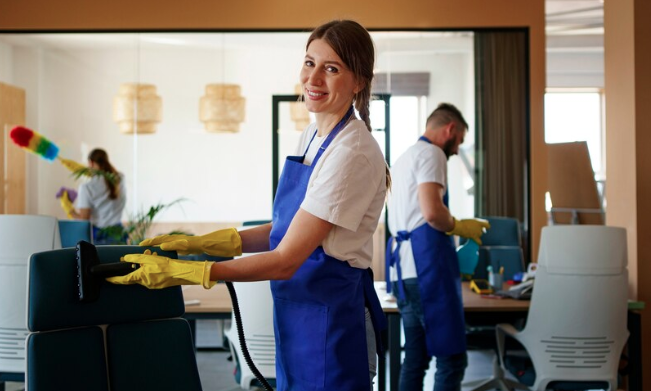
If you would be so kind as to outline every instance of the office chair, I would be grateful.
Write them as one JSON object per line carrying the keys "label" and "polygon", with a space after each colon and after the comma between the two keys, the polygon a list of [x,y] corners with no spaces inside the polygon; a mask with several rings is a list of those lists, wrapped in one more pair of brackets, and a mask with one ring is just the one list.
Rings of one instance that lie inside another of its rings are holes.
{"label": "office chair", "polygon": [[32,253],[61,247],[56,218],[48,216],[20,215],[0,215],[0,273],[0,390],[4,390],[4,381],[24,382],[25,364],[25,338],[27,336],[26,317],[27,264],[29,258]]}
{"label": "office chair", "polygon": [[58,226],[61,237],[61,246],[64,248],[75,247],[78,242],[82,240],[92,243],[92,227],[90,221],[86,220],[58,220]]}
{"label": "office chair", "polygon": [[488,279],[487,267],[491,266],[493,271],[498,272],[503,266],[504,270],[504,281],[513,279],[514,274],[525,270],[524,259],[521,244],[521,236],[518,220],[514,218],[502,217],[482,217],[488,220],[491,226],[482,236],[482,244],[479,248],[479,259],[473,277],[480,279]]}
{"label": "office chair", "polygon": [[513,337],[522,344],[531,357],[536,375],[533,390],[542,391],[548,388],[617,390],[617,373],[620,355],[629,334],[627,330],[627,313],[628,281],[626,232],[624,228],[582,225],[543,227],[536,274],[536,281],[526,325],[521,332],[509,324],[499,324],[496,331],[500,364],[504,370],[505,336]]}
{"label": "office chair", "polygon": [[[275,336],[273,322],[273,302],[269,280],[259,282],[233,283],[237,294],[243,326],[245,337],[252,360],[260,372],[267,380],[271,386],[275,387],[276,370],[275,365]],[[235,362],[235,379],[243,389],[252,389],[256,387],[262,387],[246,364],[241,349],[237,333],[235,316],[233,315],[231,321],[231,327],[225,333],[229,341],[230,350]]]}
{"label": "office chair", "polygon": [[[151,291],[139,285],[115,285],[101,280],[98,300],[88,303],[80,302],[78,297],[76,252],[74,248],[34,253],[29,260],[28,291],[28,323],[26,384],[30,391],[81,390],[153,390],[201,390],[201,386],[190,328],[186,320],[180,317],[184,314],[184,302],[180,286]],[[142,253],[143,248],[136,246],[98,246],[97,250],[101,264],[118,262],[121,256],[132,253]],[[169,253],[156,249],[160,255],[175,258],[175,253]]]}

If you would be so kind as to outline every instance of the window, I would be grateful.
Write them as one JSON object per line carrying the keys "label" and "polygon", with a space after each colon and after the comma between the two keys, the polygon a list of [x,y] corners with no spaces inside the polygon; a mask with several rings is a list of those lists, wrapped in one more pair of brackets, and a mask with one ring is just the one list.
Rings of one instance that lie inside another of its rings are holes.
{"label": "window", "polygon": [[603,125],[603,91],[599,89],[557,89],[549,90],[545,95],[545,143],[559,143],[581,141],[587,142],[593,169],[597,180],[605,178],[605,149]]}

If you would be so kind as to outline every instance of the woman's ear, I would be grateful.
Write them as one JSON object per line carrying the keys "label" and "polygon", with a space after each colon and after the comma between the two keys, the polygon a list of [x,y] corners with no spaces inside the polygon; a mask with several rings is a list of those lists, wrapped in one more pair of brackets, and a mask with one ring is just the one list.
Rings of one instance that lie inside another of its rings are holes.
{"label": "woman's ear", "polygon": [[365,88],[366,83],[364,82],[358,82],[355,87],[353,91],[355,95],[357,94]]}

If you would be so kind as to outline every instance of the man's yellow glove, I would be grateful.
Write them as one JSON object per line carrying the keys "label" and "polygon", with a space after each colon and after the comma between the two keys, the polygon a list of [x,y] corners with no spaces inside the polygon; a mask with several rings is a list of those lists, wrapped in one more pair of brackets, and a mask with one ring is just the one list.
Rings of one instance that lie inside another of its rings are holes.
{"label": "man's yellow glove", "polygon": [[62,208],[66,213],[69,219],[73,219],[73,213],[75,210],[73,204],[70,199],[67,191],[64,190],[61,195],[60,200],[60,204]]}
{"label": "man's yellow glove", "polygon": [[482,245],[481,237],[485,230],[490,228],[490,225],[488,221],[481,219],[468,219],[458,220],[454,217],[454,228],[446,234],[450,235],[457,235],[466,238],[474,240],[477,244]]}
{"label": "man's yellow glove", "polygon": [[241,238],[236,229],[232,228],[219,230],[202,236],[172,235],[163,235],[141,241],[140,246],[160,246],[161,249],[167,251],[176,251],[179,255],[200,254],[205,253],[213,256],[228,257],[238,256],[242,254],[242,243]]}
{"label": "man's yellow glove", "polygon": [[202,285],[206,290],[212,287],[217,283],[214,281],[210,281],[210,272],[213,262],[209,261],[188,261],[172,259],[162,256],[158,256],[154,251],[153,255],[150,250],[146,250],[143,254],[129,254],[120,259],[123,262],[129,262],[136,263],[140,265],[138,269],[124,276],[110,277],[105,280],[112,283],[126,285],[135,284],[139,284],[150,289],[159,289],[172,286],[185,285]]}

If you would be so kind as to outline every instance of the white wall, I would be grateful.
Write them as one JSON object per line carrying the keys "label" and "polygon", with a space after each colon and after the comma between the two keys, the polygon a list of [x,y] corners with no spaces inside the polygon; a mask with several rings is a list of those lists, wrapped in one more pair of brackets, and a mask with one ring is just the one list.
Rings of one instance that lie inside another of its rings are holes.
{"label": "white wall", "polygon": [[[135,34],[124,34],[121,42],[69,48],[53,47],[0,49],[14,51],[12,83],[27,90],[28,124],[61,147],[61,156],[84,163],[88,152],[97,146],[106,149],[115,167],[125,173],[128,196],[127,215],[160,202],[167,203],[179,198],[187,200],[159,216],[158,221],[222,222],[267,219],[271,216],[271,140],[272,94],[293,94],[304,53],[305,34],[287,34],[287,42],[281,42],[286,34],[275,34],[273,42],[257,42],[252,34],[240,34],[239,44],[229,43],[235,36],[227,35],[225,46],[218,33],[216,38],[207,36],[204,46],[193,47],[162,45],[141,39],[139,45]],[[407,55],[393,64],[393,71],[428,70],[432,73],[429,112],[441,101],[453,102],[464,112],[471,127],[474,122],[474,96],[467,96],[472,89],[472,55],[453,53],[430,55],[425,61],[411,61]],[[112,103],[121,82],[154,83],[163,102],[163,118],[155,135],[121,135],[112,119]],[[240,85],[246,101],[246,118],[237,134],[207,134],[198,118],[198,103],[207,83],[234,82]],[[28,213],[64,216],[54,195],[61,186],[76,187],[76,183],[59,163],[51,164],[30,155]],[[287,113],[281,113],[283,151],[292,150],[297,135]],[[454,175],[454,161],[451,161],[451,182]],[[454,202],[455,210],[463,208]]]}

